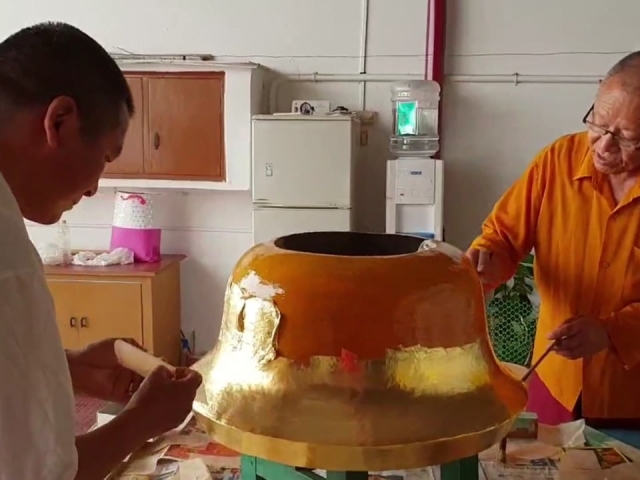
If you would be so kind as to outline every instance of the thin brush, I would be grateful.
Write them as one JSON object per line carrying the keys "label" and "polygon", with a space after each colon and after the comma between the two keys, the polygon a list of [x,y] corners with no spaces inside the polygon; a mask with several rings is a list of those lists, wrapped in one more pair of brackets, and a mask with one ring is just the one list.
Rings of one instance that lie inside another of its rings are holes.
{"label": "thin brush", "polygon": [[[537,368],[540,364],[553,349],[557,345],[558,340],[554,340],[547,348],[534,364],[528,369],[521,379],[523,383],[527,381]],[[506,463],[507,436],[506,436],[500,441],[499,448],[499,459],[501,463]]]}
{"label": "thin brush", "polygon": [[559,340],[554,340],[547,348],[534,364],[528,369],[521,379],[522,382],[526,382],[540,364],[548,355],[554,348]]}

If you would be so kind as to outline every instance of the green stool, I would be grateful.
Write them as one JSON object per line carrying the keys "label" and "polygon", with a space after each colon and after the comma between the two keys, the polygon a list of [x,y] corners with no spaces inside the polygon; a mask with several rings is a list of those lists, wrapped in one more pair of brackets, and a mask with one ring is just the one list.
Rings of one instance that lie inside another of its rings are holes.
{"label": "green stool", "polygon": [[[324,478],[308,469],[302,469],[275,463],[255,457],[243,455],[241,459],[241,480],[325,480]],[[479,466],[478,457],[474,456],[441,466],[441,480],[479,480]],[[368,472],[334,472],[327,472],[326,480],[368,480]]]}

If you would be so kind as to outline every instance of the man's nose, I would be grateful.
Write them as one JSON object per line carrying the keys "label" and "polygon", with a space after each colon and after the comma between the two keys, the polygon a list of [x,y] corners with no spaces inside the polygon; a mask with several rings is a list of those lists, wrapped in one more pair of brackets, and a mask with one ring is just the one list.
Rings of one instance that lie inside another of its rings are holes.
{"label": "man's nose", "polygon": [[84,193],[84,196],[89,197],[93,197],[97,192],[98,188],[98,184],[96,183],[92,188]]}
{"label": "man's nose", "polygon": [[601,136],[599,148],[603,153],[616,151],[618,149],[618,145],[615,139],[611,133],[606,133]]}

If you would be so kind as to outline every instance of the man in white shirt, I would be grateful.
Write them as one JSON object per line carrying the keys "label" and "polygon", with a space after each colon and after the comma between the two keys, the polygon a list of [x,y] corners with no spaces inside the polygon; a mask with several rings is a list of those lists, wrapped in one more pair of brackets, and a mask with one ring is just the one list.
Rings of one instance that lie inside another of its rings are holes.
{"label": "man in white shirt", "polygon": [[[101,480],[130,453],[146,441],[179,425],[190,411],[201,377],[193,371],[180,368],[174,376],[166,368],[159,368],[143,381],[117,364],[111,339],[76,352],[64,352],[57,329],[53,302],[47,286],[41,262],[28,237],[23,218],[44,224],[53,224],[85,196],[93,196],[106,163],[116,160],[121,151],[130,117],[135,113],[131,93],[120,70],[104,49],[88,36],[70,25],[50,23],[23,29],[0,43],[0,380],[0,480]],[[74,389],[107,399],[128,402],[124,412],[102,428],[78,437],[74,436]]]}

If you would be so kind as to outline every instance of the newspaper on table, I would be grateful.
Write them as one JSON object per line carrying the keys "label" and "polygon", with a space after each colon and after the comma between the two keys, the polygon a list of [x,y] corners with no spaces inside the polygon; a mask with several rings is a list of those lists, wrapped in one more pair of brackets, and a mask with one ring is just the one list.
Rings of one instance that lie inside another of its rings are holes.
{"label": "newspaper on table", "polygon": [[479,455],[482,471],[487,480],[558,480],[559,463],[563,453],[564,448],[575,446],[583,446],[585,442],[584,430],[585,426],[584,421],[580,420],[555,427],[548,426],[543,424],[539,425],[537,440],[515,439],[509,439],[507,446],[507,463],[502,463],[499,459],[499,448],[497,444]]}
{"label": "newspaper on table", "polygon": [[573,480],[628,480],[640,478],[640,470],[637,464],[613,447],[604,446],[606,447],[589,447],[568,449],[565,454],[560,465],[559,472],[559,479],[565,478]]}
{"label": "newspaper on table", "polygon": [[212,441],[205,431],[198,426],[193,416],[181,430],[172,432],[157,439],[133,455],[118,478],[122,480],[240,480],[240,454]]}
{"label": "newspaper on table", "polygon": [[[500,463],[497,445],[479,454],[479,473],[482,480],[640,480],[640,451],[619,442],[596,448],[585,448],[584,421],[577,421],[554,427],[539,424],[538,440],[509,439],[507,446],[507,464]],[[240,480],[240,454],[212,441],[205,431],[192,418],[181,431],[175,431],[156,440],[131,457],[120,476],[119,480]],[[369,473],[369,480],[440,480],[439,466],[413,470],[376,472]],[[326,476],[326,471],[316,470],[317,475]]]}
{"label": "newspaper on table", "polygon": [[[149,444],[130,458],[118,479],[123,480],[240,480],[240,454],[212,441],[206,432],[191,418],[181,431],[166,435]],[[372,472],[368,480],[439,480],[439,475],[434,475],[438,468],[425,468],[416,470],[404,471]],[[323,471],[316,471],[322,475]]]}
{"label": "newspaper on table", "polygon": [[584,421],[580,420],[555,427],[540,425],[538,441],[509,439],[507,446],[507,464],[499,463],[497,447],[493,447],[480,455],[482,470],[487,480],[635,480],[640,479],[640,451],[616,441],[603,447],[585,447],[586,440],[584,434],[585,426]]}

